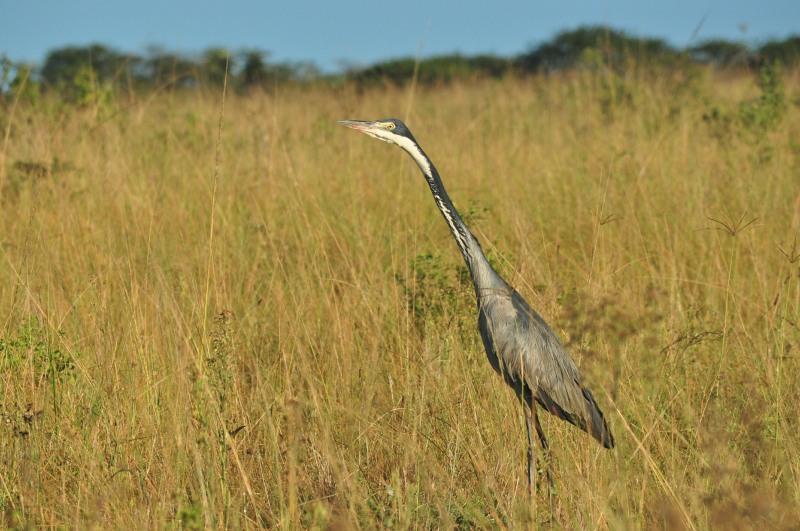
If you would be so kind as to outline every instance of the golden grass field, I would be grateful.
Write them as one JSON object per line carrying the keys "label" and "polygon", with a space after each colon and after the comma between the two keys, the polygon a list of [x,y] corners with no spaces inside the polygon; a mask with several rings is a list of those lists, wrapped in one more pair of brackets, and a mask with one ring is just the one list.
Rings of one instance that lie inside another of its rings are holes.
{"label": "golden grass field", "polygon": [[[797,71],[783,72],[785,103],[771,122],[757,117],[771,112],[755,74],[634,70],[624,77],[592,72],[519,80],[465,82],[438,88],[287,87],[250,95],[213,91],[119,94],[76,109],[45,97],[37,106],[8,100],[0,113],[3,140],[0,170],[0,413],[0,505],[3,525],[11,528],[298,529],[452,528],[719,529],[797,529],[800,518],[800,392],[800,115]],[[553,450],[555,481],[552,509],[543,486],[529,507],[525,473],[526,437],[522,407],[487,362],[477,331],[474,295],[455,244],[412,160],[399,150],[337,125],[337,119],[370,119],[402,117],[439,168],[448,191],[499,270],[552,325],[583,372],[615,435],[617,448],[606,452],[586,434],[547,414],[540,415]]]}

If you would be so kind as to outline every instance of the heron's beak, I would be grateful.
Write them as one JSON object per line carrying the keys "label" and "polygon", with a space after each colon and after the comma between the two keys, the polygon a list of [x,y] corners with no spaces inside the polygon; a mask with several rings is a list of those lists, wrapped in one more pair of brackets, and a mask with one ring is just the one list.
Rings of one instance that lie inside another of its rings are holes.
{"label": "heron's beak", "polygon": [[367,121],[349,120],[342,120],[337,123],[356,130],[362,131],[366,131],[372,128],[374,122]]}

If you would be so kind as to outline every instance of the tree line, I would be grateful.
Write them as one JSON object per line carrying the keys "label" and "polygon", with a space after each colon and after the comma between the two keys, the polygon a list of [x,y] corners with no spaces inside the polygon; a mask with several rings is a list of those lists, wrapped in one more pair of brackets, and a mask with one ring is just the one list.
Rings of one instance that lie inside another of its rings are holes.
{"label": "tree line", "polygon": [[528,75],[582,68],[621,68],[633,64],[683,65],[690,63],[712,64],[716,66],[749,68],[761,64],[778,62],[790,67],[800,63],[800,36],[770,41],[754,48],[741,42],[715,39],[702,42],[687,49],[676,49],[662,39],[634,37],[622,31],[599,26],[588,26],[562,32],[538,46],[516,56],[502,57],[491,55],[464,56],[457,54],[433,57],[419,61],[409,58],[383,61],[366,67],[350,67],[339,73],[325,75],[311,62],[271,62],[267,51],[248,49],[230,53],[225,48],[213,47],[193,57],[151,46],[144,55],[122,52],[100,44],[62,47],[49,52],[41,66],[18,63],[6,57],[0,58],[0,90],[7,93],[53,91],[70,101],[80,102],[88,94],[96,95],[99,87],[105,91],[219,86],[223,83],[236,90],[271,87],[277,84],[322,82],[337,83],[352,81],[360,84],[389,83],[401,84],[415,78],[421,83],[438,83],[473,77],[496,78],[511,74]]}

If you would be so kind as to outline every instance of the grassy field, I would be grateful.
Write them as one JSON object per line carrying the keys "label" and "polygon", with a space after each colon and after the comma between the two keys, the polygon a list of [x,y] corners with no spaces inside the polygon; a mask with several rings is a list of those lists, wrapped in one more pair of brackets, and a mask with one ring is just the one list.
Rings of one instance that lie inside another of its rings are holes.
{"label": "grassy field", "polygon": [[[625,77],[589,72],[527,80],[479,81],[438,88],[284,88],[268,94],[226,95],[176,92],[106,98],[77,109],[45,99],[37,105],[8,101],[0,114],[0,391],[0,506],[5,527],[131,528],[523,528],[529,525],[596,529],[796,528],[800,519],[800,391],[800,120],[798,72],[784,72],[782,86],[749,74],[633,70]],[[583,432],[546,414],[541,417],[553,449],[555,483],[553,508],[543,488],[529,507],[525,475],[526,438],[522,408],[487,362],[477,331],[474,295],[458,251],[415,165],[402,151],[337,125],[334,120],[403,117],[438,167],[453,199],[496,266],[545,318],[567,345],[610,422],[618,448],[606,452]]]}

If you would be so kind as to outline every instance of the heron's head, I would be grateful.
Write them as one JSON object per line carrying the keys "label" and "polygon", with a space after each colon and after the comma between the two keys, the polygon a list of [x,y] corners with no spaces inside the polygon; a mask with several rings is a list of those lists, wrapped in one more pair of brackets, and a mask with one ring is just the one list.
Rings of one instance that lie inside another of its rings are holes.
{"label": "heron's head", "polygon": [[364,132],[368,135],[392,144],[397,144],[402,147],[407,145],[409,140],[416,145],[416,141],[410,131],[401,120],[389,118],[373,121],[344,120],[337,122],[347,127]]}

